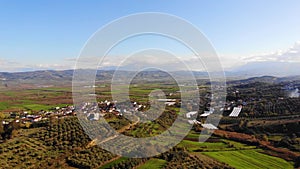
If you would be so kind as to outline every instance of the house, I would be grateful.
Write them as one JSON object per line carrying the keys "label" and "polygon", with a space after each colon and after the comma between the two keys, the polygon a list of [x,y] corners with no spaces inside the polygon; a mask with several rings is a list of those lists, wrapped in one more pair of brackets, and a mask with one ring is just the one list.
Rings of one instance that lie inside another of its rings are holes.
{"label": "house", "polygon": [[176,104],[176,102],[165,102],[165,105],[170,106],[172,106]]}
{"label": "house", "polygon": [[191,124],[200,124],[202,123],[196,120],[188,120],[188,123]]}
{"label": "house", "polygon": [[7,121],[2,121],[3,126],[4,125],[8,125],[10,123]]}
{"label": "house", "polygon": [[42,116],[37,115],[39,116],[33,115],[27,115],[26,118],[28,121],[33,122],[37,122],[42,120]]}
{"label": "house", "polygon": [[209,111],[204,111],[204,113],[199,116],[202,117],[206,117],[210,115],[211,114],[213,113]]}
{"label": "house", "polygon": [[188,118],[191,118],[192,116],[197,114],[199,112],[195,111],[193,111],[186,114],[187,119]]}
{"label": "house", "polygon": [[204,124],[201,124],[203,128],[211,130],[217,130],[218,128],[212,124],[208,123]]}
{"label": "house", "polygon": [[234,107],[234,108],[229,116],[232,117],[238,117],[238,116],[240,113],[242,109],[242,106],[238,106],[240,107]]}

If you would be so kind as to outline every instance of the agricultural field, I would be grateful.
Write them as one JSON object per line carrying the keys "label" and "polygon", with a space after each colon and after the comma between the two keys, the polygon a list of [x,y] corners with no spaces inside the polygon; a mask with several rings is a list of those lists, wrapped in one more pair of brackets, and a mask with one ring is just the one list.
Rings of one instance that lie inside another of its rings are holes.
{"label": "agricultural field", "polygon": [[31,87],[21,88],[7,88],[0,91],[0,111],[6,112],[10,112],[15,111],[15,112],[24,111],[31,111],[36,112],[42,110],[49,110],[53,108],[58,106],[62,107],[66,105],[72,105],[72,96],[70,87],[55,87],[35,88]]}
{"label": "agricultural field", "polygon": [[167,162],[167,161],[160,159],[151,159],[149,160],[145,163],[137,168],[138,169],[159,169],[164,167]]}
{"label": "agricultural field", "polygon": [[221,151],[209,152],[205,152],[201,153],[203,154],[216,159],[219,161],[224,162],[235,168],[246,169],[252,168],[253,169],[267,168],[280,169],[291,169],[294,167],[290,163],[282,159],[275,157],[270,156],[259,152],[259,150],[243,150],[229,151],[225,151],[219,150]]}
{"label": "agricultural field", "polygon": [[186,148],[187,150],[196,154],[201,154],[215,159],[221,162],[223,162],[235,168],[275,168],[273,169],[280,168],[293,168],[292,164],[280,158],[274,157],[264,154],[263,150],[259,149],[255,146],[251,146],[238,142],[230,140],[225,139],[221,139],[216,142],[206,142],[202,143],[186,140],[184,140],[177,146]]}
{"label": "agricultural field", "polygon": [[[299,119],[297,114],[288,112],[297,108],[296,103],[298,103],[296,99],[278,101],[279,111],[273,113],[269,118],[270,112],[264,111],[265,97],[275,102],[278,96],[282,96],[280,92],[276,93],[276,97],[271,95],[267,85],[257,84],[260,88],[259,93],[262,100],[248,101],[256,96],[252,91],[253,85],[241,85],[229,86],[230,91],[240,90],[241,96],[232,95],[228,96],[231,106],[236,106],[242,98],[249,102],[241,113],[241,117],[233,118],[225,116],[221,121],[218,130],[204,143],[198,142],[199,134],[203,129],[200,125],[195,125],[188,135],[174,148],[160,155],[151,158],[133,159],[115,155],[99,147],[86,135],[77,118],[73,115],[63,116],[50,116],[40,123],[28,123],[11,129],[11,138],[2,140],[0,146],[0,165],[6,168],[103,168],[159,168],[170,169],[182,167],[189,168],[230,168],[292,168],[297,165],[297,158],[299,154],[299,136],[296,129],[299,125]],[[1,118],[12,120],[7,112],[29,111],[31,115],[42,110],[52,110],[56,107],[63,107],[72,103],[71,86],[46,86],[38,88],[31,86],[21,88],[0,89],[0,104]],[[138,138],[158,135],[170,127],[180,112],[179,100],[174,106],[167,106],[163,113],[155,120],[144,123],[138,121],[132,122],[125,118],[115,114],[105,113],[104,118],[113,128],[125,135]],[[131,101],[145,105],[145,110],[149,109],[149,95],[153,90],[162,89],[168,98],[176,99],[181,97],[178,87],[166,82],[156,82],[154,83],[135,83],[130,85],[129,92]],[[94,87],[98,101],[111,100],[110,83],[99,84]],[[199,111],[208,110],[209,93],[206,85],[201,84],[199,93],[202,97]],[[113,95],[123,93],[126,86],[120,84],[119,90],[114,90]],[[265,112],[256,118],[250,117],[262,111]],[[292,105],[287,109],[284,104],[288,102]],[[283,113],[279,121],[275,115]],[[132,148],[136,145],[128,144],[128,148]],[[281,86],[276,86],[271,89],[277,89]],[[206,120],[197,117],[201,122]],[[123,140],[116,140],[116,144]],[[260,106],[252,106],[258,103]]]}
{"label": "agricultural field", "polygon": [[108,169],[113,167],[113,166],[123,162],[129,159],[125,157],[119,157],[121,158],[117,158],[113,160],[111,161],[113,162],[110,162],[100,167],[99,169]]}
{"label": "agricultural field", "polygon": [[[59,106],[61,107],[73,104],[72,91],[71,85],[61,86],[36,86],[28,83],[28,86],[16,87],[12,87],[0,88],[0,111],[6,112],[17,111],[24,111],[22,110],[31,111],[49,110],[55,107]],[[179,91],[178,87],[174,86],[166,85],[159,83],[155,84],[140,84],[130,85],[129,94],[132,101],[139,101],[139,103],[145,104],[149,101],[148,96],[152,90],[158,89],[162,89],[165,93],[170,93],[174,92],[173,97],[180,97],[176,91]],[[111,94],[116,94],[116,95],[124,93],[123,89],[128,86],[124,85],[118,85],[118,90],[111,91],[110,84],[99,83],[95,86],[95,90],[96,96],[99,101],[107,100],[111,100]]]}

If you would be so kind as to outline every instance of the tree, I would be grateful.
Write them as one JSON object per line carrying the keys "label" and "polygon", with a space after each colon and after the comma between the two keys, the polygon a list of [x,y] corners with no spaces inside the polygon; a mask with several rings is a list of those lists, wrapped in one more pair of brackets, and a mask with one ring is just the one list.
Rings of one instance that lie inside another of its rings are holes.
{"label": "tree", "polygon": [[5,117],[4,113],[0,112],[0,134],[1,136],[4,131],[4,128],[2,122]]}

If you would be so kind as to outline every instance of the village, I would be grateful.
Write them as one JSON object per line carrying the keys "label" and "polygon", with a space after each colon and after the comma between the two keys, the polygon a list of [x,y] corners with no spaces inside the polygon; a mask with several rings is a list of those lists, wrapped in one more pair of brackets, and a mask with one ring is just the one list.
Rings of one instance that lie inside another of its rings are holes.
{"label": "village", "polygon": [[[113,114],[117,116],[131,115],[135,116],[136,115],[143,119],[143,118],[147,119],[147,116],[152,116],[143,112],[143,111],[150,107],[149,105],[145,105],[134,102],[130,102],[130,107],[126,104],[115,101],[110,101],[106,100],[95,103],[86,102],[88,103],[82,103],[78,108],[73,105],[69,105],[64,107],[55,107],[48,111],[43,110],[36,112],[23,111],[19,112],[10,112],[8,117],[7,117],[1,122],[3,126],[8,125],[11,123],[18,123],[29,126],[36,123],[44,122],[52,118],[60,119],[65,118],[71,116],[76,116],[77,113],[81,113],[85,115],[87,120],[93,121],[97,121],[102,118],[107,114]],[[201,112],[197,111],[191,111],[186,114],[187,122],[191,124],[200,124],[204,128],[213,130],[218,128],[212,124],[206,124],[205,120],[208,116],[213,114],[215,109],[207,107],[208,111]],[[232,117],[237,117],[242,109],[243,104],[237,104],[232,101],[225,104],[225,108],[218,108],[222,111],[225,110],[232,111],[229,116]],[[180,107],[180,99],[156,99],[157,103],[159,103],[169,107]],[[240,99],[237,103],[241,103]],[[198,117],[200,117],[201,121]]]}
{"label": "village", "polygon": [[[127,103],[122,102],[118,99],[113,100],[108,97],[100,99],[96,102],[87,102],[77,105],[54,106],[48,110],[35,111],[31,110],[19,111],[14,111],[5,113],[5,118],[1,118],[0,122],[2,123],[4,131],[8,133],[13,129],[10,136],[7,134],[1,134],[3,144],[9,144],[11,139],[16,141],[15,145],[22,148],[19,144],[20,140],[25,140],[21,144],[29,146],[36,143],[36,147],[42,149],[45,145],[49,149],[60,152],[70,150],[71,156],[66,158],[68,165],[77,167],[86,166],[90,164],[95,164],[95,166],[100,166],[104,163],[98,164],[96,161],[108,161],[101,154],[94,163],[81,164],[79,155],[86,155],[86,151],[91,153],[90,159],[94,158],[98,152],[93,150],[99,147],[94,146],[97,142],[87,134],[82,123],[82,119],[89,124],[103,124],[103,119],[107,122],[109,126],[120,134],[131,137],[151,137],[167,130],[180,114],[186,124],[187,123],[192,126],[191,131],[186,137],[180,145],[186,147],[199,143],[201,133],[201,139],[205,139],[207,135],[212,134],[208,142],[211,146],[211,152],[205,148],[198,147],[194,152],[215,153],[215,142],[225,145],[229,149],[236,151],[240,151],[239,145],[242,144],[246,147],[252,148],[251,151],[256,151],[252,144],[260,144],[253,139],[257,139],[271,140],[270,144],[283,144],[288,138],[280,135],[280,140],[272,142],[273,137],[279,137],[278,134],[274,136],[268,133],[257,133],[256,127],[264,127],[264,125],[275,125],[278,121],[280,125],[298,122],[297,119],[289,120],[292,116],[288,114],[284,114],[280,116],[272,117],[268,113],[273,111],[279,114],[283,110],[288,113],[287,111],[296,108],[297,98],[291,97],[281,94],[279,90],[269,89],[269,85],[264,88],[260,87],[258,91],[252,85],[246,84],[248,86],[237,84],[239,85],[229,87],[227,91],[226,101],[221,99],[218,95],[214,95],[208,90],[206,86],[201,87],[198,112],[196,99],[186,102],[187,106],[182,106],[183,100],[179,96],[181,93],[176,90],[165,92],[166,97],[154,97],[148,100],[140,100],[132,97]],[[166,111],[161,114],[151,117],[152,113],[158,113],[155,108],[153,112],[149,111],[154,105]],[[106,134],[107,138],[98,143],[104,143],[111,139],[115,139],[117,135],[113,132]],[[288,144],[289,149],[294,149],[294,145],[298,143],[292,136],[288,137],[293,141]],[[95,134],[103,132],[102,130],[95,127]],[[295,132],[292,126],[289,125],[289,131]],[[238,139],[242,143],[232,143]],[[283,89],[280,85],[273,88]],[[291,114],[296,118],[300,117],[295,114]],[[236,144],[236,148],[232,148],[232,144]],[[268,126],[264,129],[271,131]],[[277,103],[273,107],[270,103]],[[128,149],[135,146],[128,145]],[[285,131],[279,131],[283,133],[290,133]],[[79,146],[82,151],[77,151]],[[289,101],[289,104],[281,104]],[[235,132],[235,135],[231,135],[231,132]],[[249,144],[249,138],[253,140]],[[148,94],[143,93],[145,98]],[[181,107],[187,108],[182,111]],[[5,150],[7,154],[11,151]],[[226,139],[226,143],[221,141]],[[108,159],[114,159],[113,156]],[[279,122],[277,118],[281,118]],[[250,134],[254,135],[252,138]]]}
{"label": "village", "polygon": [[[47,111],[43,110],[36,112],[26,111],[14,112],[10,112],[9,115],[2,119],[1,124],[5,126],[13,122],[16,123],[25,124],[29,125],[43,121],[46,121],[50,118],[64,118],[70,116],[75,116],[79,112],[86,116],[87,120],[96,121],[108,114],[113,114],[117,116],[130,115],[136,115],[140,117],[140,119],[147,118],[148,114],[144,113],[145,110],[149,109],[151,103],[146,104],[142,104],[132,101],[126,104],[115,101],[104,100],[96,103],[83,103],[77,107],[70,105],[62,107],[55,107]],[[244,108],[248,111],[257,107],[260,102],[265,102],[260,96],[252,97],[242,97],[247,91],[242,92],[238,89],[232,88],[228,93],[226,101],[220,100],[217,104],[212,101],[215,96],[209,93],[206,94],[203,99],[207,102],[211,101],[210,104],[205,104],[200,101],[201,107],[205,106],[204,110],[194,111],[190,111],[185,115],[189,124],[198,124],[205,128],[214,130],[219,128],[212,124],[206,124],[205,120],[208,116],[216,114],[233,118],[239,117]],[[181,99],[176,99],[173,97],[174,93],[168,93],[167,96],[172,98],[157,98],[151,102],[155,101],[158,103],[168,107],[180,107],[181,103]],[[290,97],[295,98],[295,93],[291,97],[289,93],[286,97],[282,96],[275,98],[277,102],[284,101]],[[290,93],[296,89],[286,86],[281,89],[288,91]],[[269,104],[264,104],[265,109],[275,109]],[[190,101],[189,105],[194,105],[196,104]],[[213,108],[209,105],[219,105]],[[181,93],[178,90],[176,94]],[[213,100],[217,100],[220,98],[216,98]]]}

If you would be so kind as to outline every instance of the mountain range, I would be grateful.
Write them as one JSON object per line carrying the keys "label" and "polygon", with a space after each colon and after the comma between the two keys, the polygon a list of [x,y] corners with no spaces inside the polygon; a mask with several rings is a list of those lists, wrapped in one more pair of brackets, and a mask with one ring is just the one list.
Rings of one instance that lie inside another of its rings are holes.
{"label": "mountain range", "polygon": [[[224,72],[228,79],[245,79],[253,77],[265,77],[269,77],[268,81],[274,81],[273,76],[282,78],[286,77],[299,79],[298,78],[300,74],[299,67],[300,69],[300,63],[274,62],[251,62],[247,64],[236,68],[229,71]],[[53,81],[71,81],[73,77],[73,70],[65,70],[61,71],[51,70],[43,70],[39,71],[17,72],[0,72],[0,80],[5,81],[42,81],[46,82]],[[141,79],[163,79],[169,77],[169,73],[153,69],[148,70],[144,71],[137,74],[137,77]],[[99,71],[98,69],[96,79],[99,80],[111,80],[113,77],[116,69],[104,69]],[[185,71],[174,71],[172,72],[168,72],[180,78],[185,78],[190,77],[191,72]],[[193,75],[198,79],[208,79],[208,73],[203,71],[192,71]],[[119,77],[126,78],[130,75],[136,72],[120,69],[122,70],[118,70]]]}

